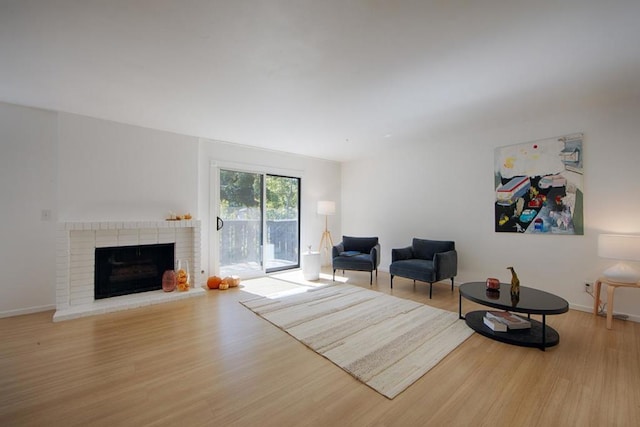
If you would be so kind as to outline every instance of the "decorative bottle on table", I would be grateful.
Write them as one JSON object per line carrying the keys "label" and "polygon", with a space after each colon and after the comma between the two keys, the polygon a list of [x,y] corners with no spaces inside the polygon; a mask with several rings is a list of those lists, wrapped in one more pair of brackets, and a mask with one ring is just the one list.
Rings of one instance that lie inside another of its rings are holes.
{"label": "decorative bottle on table", "polygon": [[511,283],[511,287],[510,291],[512,299],[512,302],[515,306],[519,300],[519,292],[520,282],[516,272],[515,271],[513,267],[507,267],[507,269],[511,271],[512,276]]}

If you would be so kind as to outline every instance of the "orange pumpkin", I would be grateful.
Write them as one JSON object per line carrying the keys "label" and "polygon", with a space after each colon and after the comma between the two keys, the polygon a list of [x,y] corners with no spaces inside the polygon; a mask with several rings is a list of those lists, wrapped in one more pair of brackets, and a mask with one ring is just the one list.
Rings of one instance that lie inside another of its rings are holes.
{"label": "orange pumpkin", "polygon": [[188,290],[190,286],[188,282],[189,282],[189,278],[187,272],[183,269],[179,269],[176,274],[177,288],[180,291],[184,291]]}
{"label": "orange pumpkin", "polygon": [[218,289],[222,280],[223,279],[217,276],[210,276],[207,281],[207,285],[209,289]]}

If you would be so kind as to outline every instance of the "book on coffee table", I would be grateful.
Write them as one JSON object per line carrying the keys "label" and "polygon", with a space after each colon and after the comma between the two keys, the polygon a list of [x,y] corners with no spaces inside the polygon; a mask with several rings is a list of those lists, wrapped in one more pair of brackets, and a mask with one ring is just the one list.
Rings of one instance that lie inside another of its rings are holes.
{"label": "book on coffee table", "polygon": [[508,328],[507,329],[507,325],[493,318],[490,318],[485,315],[483,318],[484,324],[494,331],[499,332],[506,332]]}
{"label": "book on coffee table", "polygon": [[507,311],[495,311],[491,310],[486,312],[486,317],[492,319],[496,320],[506,325],[510,329],[526,329],[531,328],[531,323],[530,321],[519,316],[513,314]]}

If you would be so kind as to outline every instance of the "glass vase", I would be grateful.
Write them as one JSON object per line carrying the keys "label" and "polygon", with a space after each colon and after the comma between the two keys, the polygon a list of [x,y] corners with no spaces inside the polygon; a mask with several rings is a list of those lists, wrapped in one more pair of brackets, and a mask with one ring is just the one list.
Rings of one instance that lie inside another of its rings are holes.
{"label": "glass vase", "polygon": [[190,276],[189,265],[188,260],[177,260],[177,267],[176,272],[177,289],[180,291],[185,291],[189,290],[190,286]]}
{"label": "glass vase", "polygon": [[162,280],[162,287],[163,291],[167,292],[171,292],[175,290],[176,286],[176,274],[174,270],[167,270],[163,273]]}

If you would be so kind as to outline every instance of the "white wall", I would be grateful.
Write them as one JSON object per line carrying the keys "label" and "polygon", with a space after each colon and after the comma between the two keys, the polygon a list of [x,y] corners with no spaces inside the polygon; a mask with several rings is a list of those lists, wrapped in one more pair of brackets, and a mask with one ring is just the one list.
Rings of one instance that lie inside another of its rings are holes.
{"label": "white wall", "polygon": [[[4,276],[0,288],[0,317],[54,307],[55,278],[55,221],[163,219],[168,210],[194,212],[203,225],[202,263],[207,275],[211,230],[209,173],[211,161],[261,166],[265,169],[299,171],[302,175],[302,247],[311,244],[317,248],[325,220],[314,212],[317,199],[336,199],[338,215],[329,218],[329,226],[337,241],[342,234],[379,235],[383,247],[381,269],[388,269],[391,248],[405,246],[413,236],[455,240],[460,256],[458,283],[494,276],[508,281],[506,266],[514,264],[523,284],[554,292],[566,298],[575,307],[589,308],[593,300],[581,290],[584,280],[593,280],[613,262],[596,257],[597,235],[602,232],[640,233],[640,178],[636,161],[640,158],[639,129],[640,102],[636,100],[613,105],[569,110],[502,126],[470,127],[402,149],[394,149],[382,156],[342,164],[205,140],[73,115],[0,104],[0,176],[2,255],[0,262]],[[552,236],[500,234],[493,232],[493,153],[494,147],[572,133],[585,132],[585,236]],[[628,313],[640,321],[640,291],[620,288],[617,292],[616,312]],[[41,221],[41,210],[52,209],[53,221]]]}
{"label": "white wall", "polygon": [[[302,198],[301,245],[304,250],[309,243],[317,249],[325,221],[315,213],[316,201],[322,199],[340,200],[340,167],[338,163],[212,141],[71,114],[47,111],[0,103],[0,141],[2,150],[0,158],[0,195],[3,201],[0,216],[2,231],[0,266],[4,274],[0,289],[0,317],[55,308],[56,254],[56,221],[152,221],[165,219],[169,211],[180,213],[189,212],[202,221],[202,275],[209,275],[209,255],[215,256],[210,249],[210,189],[209,175],[211,163],[242,164],[275,173],[293,171],[302,178]],[[340,233],[340,216],[333,216],[329,223],[335,233]],[[41,221],[41,210],[51,210],[51,221]]]}
{"label": "white wall", "polygon": [[[394,149],[382,156],[345,163],[342,167],[342,228],[345,234],[379,235],[382,247],[381,270],[388,270],[391,248],[409,245],[412,237],[454,240],[459,254],[459,274],[455,282],[483,280],[488,277],[496,277],[508,282],[511,276],[504,268],[513,265],[518,273],[522,284],[556,293],[568,300],[573,307],[590,310],[594,300],[583,291],[585,279],[594,282],[602,271],[614,262],[597,258],[597,235],[602,232],[640,234],[640,174],[637,163],[640,158],[640,103],[636,100],[627,100],[617,105],[584,107],[581,111],[555,111],[550,116],[501,126],[478,126],[451,132],[446,136],[424,141],[409,149]],[[584,131],[585,181],[585,236],[528,235],[495,233],[493,223],[494,218],[493,157],[495,147],[568,134]],[[640,321],[640,291],[620,288],[616,293],[615,311],[629,314]]]}
{"label": "white wall", "polygon": [[59,117],[59,221],[142,220],[163,220],[170,210],[182,215],[188,212],[195,214],[198,210],[197,188],[198,182],[198,142],[197,138],[60,112]]}
{"label": "white wall", "polygon": [[53,308],[55,303],[55,247],[56,225],[55,218],[45,222],[41,218],[42,210],[50,210],[54,217],[56,206],[57,119],[56,113],[0,103],[0,196],[2,200],[0,212],[0,269],[2,276],[0,283],[0,315],[9,315],[43,310]]}

